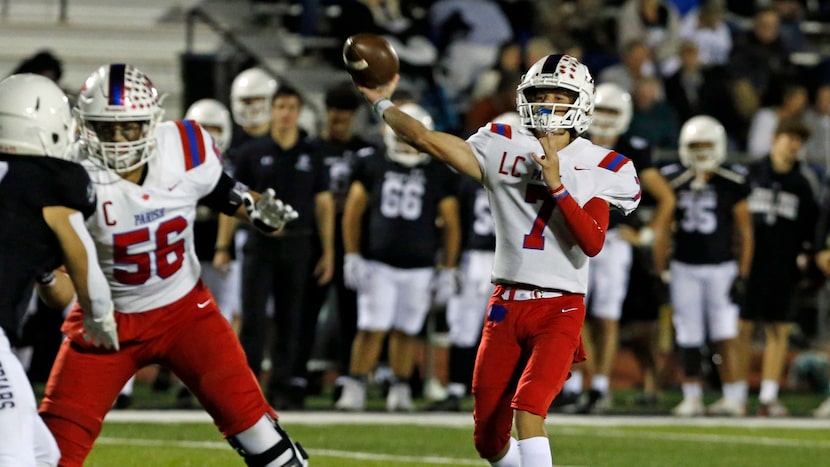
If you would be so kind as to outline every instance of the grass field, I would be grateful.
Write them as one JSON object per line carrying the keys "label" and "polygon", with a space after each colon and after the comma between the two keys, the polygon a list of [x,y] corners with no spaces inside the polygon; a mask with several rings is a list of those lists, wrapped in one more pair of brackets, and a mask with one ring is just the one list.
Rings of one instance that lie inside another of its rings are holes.
{"label": "grass field", "polygon": [[[830,456],[830,422],[803,418],[772,420],[758,418],[734,419],[701,418],[684,420],[668,417],[626,416],[572,416],[554,415],[549,418],[548,429],[556,466],[812,466],[826,465]],[[288,412],[281,415],[282,424],[292,436],[302,442],[311,455],[310,465],[317,467],[385,466],[488,465],[477,457],[472,445],[472,422],[469,414],[343,414],[331,412]],[[234,453],[201,411],[123,411],[111,413],[86,465],[93,467],[126,466],[243,466],[242,460]]]}
{"label": "grass field", "polygon": [[[830,465],[830,421],[808,418],[809,412],[825,398],[819,394],[783,392],[780,398],[794,416],[783,419],[770,419],[751,416],[737,419],[717,418],[678,419],[667,415],[681,397],[678,389],[665,390],[658,406],[647,408],[636,407],[630,402],[636,392],[632,390],[615,391],[614,409],[609,416],[580,416],[552,414],[548,417],[548,431],[556,466],[706,466],[760,466],[813,467]],[[386,414],[383,401],[376,389],[370,392],[369,413],[347,414],[330,411],[331,395],[313,396],[307,402],[308,412],[280,412],[282,426],[309,451],[311,467],[449,466],[489,465],[477,457],[472,440],[471,401],[465,403],[466,412],[449,414],[418,412],[410,414]],[[147,384],[136,384],[132,410],[112,410],[85,466],[92,467],[197,467],[244,466],[244,462],[223,439],[202,410],[174,410],[175,391],[153,392]],[[719,395],[710,391],[706,396],[706,403],[712,403]],[[747,410],[752,414],[758,404],[754,397]]]}

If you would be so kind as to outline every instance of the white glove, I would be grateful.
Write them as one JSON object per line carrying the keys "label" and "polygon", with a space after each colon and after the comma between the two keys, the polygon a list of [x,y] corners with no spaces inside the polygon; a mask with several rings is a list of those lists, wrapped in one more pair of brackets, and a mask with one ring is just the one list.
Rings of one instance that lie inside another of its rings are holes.
{"label": "white glove", "polygon": [[368,268],[365,259],[358,253],[349,253],[344,256],[344,282],[347,287],[354,290],[359,291],[365,286],[368,280]]}
{"label": "white glove", "polygon": [[435,274],[432,281],[433,301],[434,305],[442,306],[446,305],[450,297],[459,293],[461,286],[461,275],[457,268],[439,268]]}
{"label": "white glove", "polygon": [[284,203],[275,197],[275,191],[270,188],[261,195],[259,199],[255,202],[249,192],[243,195],[243,200],[252,224],[260,230],[266,233],[270,233],[282,229],[285,224],[298,218],[298,214],[291,205]]}
{"label": "white glove", "polygon": [[83,326],[85,330],[84,338],[86,342],[90,343],[96,347],[102,347],[116,350],[120,349],[116,322],[114,316],[113,306],[111,302],[108,311],[103,316],[97,317],[84,313],[83,322]]}

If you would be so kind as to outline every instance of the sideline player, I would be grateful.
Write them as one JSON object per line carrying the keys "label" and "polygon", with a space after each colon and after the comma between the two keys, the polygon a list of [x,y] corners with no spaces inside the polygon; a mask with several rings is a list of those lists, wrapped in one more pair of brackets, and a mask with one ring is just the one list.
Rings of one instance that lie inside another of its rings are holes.
{"label": "sideline player", "polygon": [[220,312],[214,298],[199,277],[200,267],[192,242],[197,202],[250,221],[259,229],[277,234],[285,223],[295,218],[295,212],[268,193],[259,196],[223,173],[220,158],[208,133],[192,121],[159,122],[162,115],[158,92],[148,77],[131,65],[113,64],[100,67],[83,84],[77,106],[80,131],[80,151],[89,157],[83,162],[97,190],[98,211],[87,223],[113,295],[121,345],[120,352],[103,352],[92,348],[79,337],[80,312],[72,310],[61,328],[66,335],[48,382],[40,413],[61,447],[61,466],[81,466],[101,429],[103,419],[122,386],[139,368],[155,363],[168,367],[194,393],[224,436],[249,465],[303,466],[305,454],[276,423],[276,413],[268,406],[232,328]]}
{"label": "sideline player", "polygon": [[[711,116],[695,116],[683,124],[679,139],[679,152],[681,163],[667,166],[661,170],[676,192],[677,204],[675,212],[674,255],[671,265],[670,295],[673,311],[673,322],[683,368],[682,402],[672,410],[675,416],[702,416],[706,410],[711,415],[742,416],[744,412],[737,372],[738,307],[731,299],[731,287],[746,279],[749,271],[753,248],[752,220],[747,201],[749,189],[744,176],[721,166],[726,157],[726,134],[722,125]],[[701,350],[708,336],[723,360],[718,369],[723,385],[723,397],[704,410],[703,402]]]}
{"label": "sideline player", "polygon": [[62,159],[68,147],[71,118],[68,99],[52,80],[33,74],[17,74],[0,81],[0,226],[0,278],[3,290],[0,294],[0,464],[19,467],[56,466],[61,456],[55,440],[37,413],[35,397],[25,371],[11,349],[19,337],[20,318],[31,296],[32,287],[37,279],[39,292],[48,304],[55,300],[75,301],[73,291],[64,297],[56,296],[63,288],[60,284],[69,281],[65,273],[52,271],[62,264],[66,265],[83,312],[78,311],[80,341],[89,348],[101,352],[100,346],[116,350],[119,346],[110,291],[99,265],[91,237],[82,223],[94,212],[96,204],[95,192],[87,174],[80,165]]}
{"label": "sideline player", "polygon": [[[601,250],[609,217],[609,204],[626,213],[634,211],[642,194],[633,164],[624,155],[599,147],[580,137],[589,127],[594,105],[594,82],[586,66],[569,55],[548,55],[531,66],[517,88],[517,108],[522,120],[522,129],[498,123],[485,126],[467,140],[429,129],[400,110],[388,99],[397,84],[399,77],[376,89],[358,87],[377,112],[401,138],[483,184],[488,189],[496,230],[496,257],[491,278],[497,287],[490,301],[473,377],[475,444],[478,454],[496,466],[549,467],[553,462],[543,422],[553,397],[559,392],[573,362],[584,360],[580,336],[585,314],[584,296],[588,281],[588,258]],[[514,417],[519,441],[510,435]]]}
{"label": "sideline player", "polygon": [[[423,326],[429,310],[436,252],[442,245],[445,252],[445,269],[454,269],[460,246],[460,226],[455,188],[458,179],[446,166],[406,144],[389,127],[383,130],[387,154],[374,153],[356,160],[343,214],[344,278],[345,284],[357,291],[358,309],[357,333],[354,338],[348,379],[344,380],[342,395],[334,405],[341,410],[364,410],[367,378],[376,365],[385,337],[389,333],[389,361],[394,377],[387,398],[387,411],[412,411],[413,405],[408,381],[412,373],[416,336]],[[432,128],[432,118],[421,106],[407,102],[399,108],[428,127]],[[444,222],[443,245],[435,221],[440,217]]]}
{"label": "sideline player", "polygon": [[[588,314],[583,333],[587,354],[595,356],[594,363],[590,360],[585,363],[591,370],[591,388],[580,410],[584,412],[602,412],[611,408],[610,377],[619,344],[619,324],[628,287],[633,257],[633,244],[653,242],[655,269],[658,273],[666,268],[669,240],[669,231],[676,199],[672,189],[653,164],[650,144],[643,138],[636,136],[624,136],[629,126],[633,112],[631,96],[616,84],[604,83],[597,86],[594,118],[589,131],[591,141],[595,144],[616,151],[629,157],[634,165],[643,187],[658,203],[649,226],[642,234],[626,224],[622,215],[617,212],[611,212],[605,243],[600,253],[591,259]],[[580,384],[581,372],[575,371],[571,379]],[[570,379],[565,387],[572,385]],[[655,374],[656,369],[648,369]]]}

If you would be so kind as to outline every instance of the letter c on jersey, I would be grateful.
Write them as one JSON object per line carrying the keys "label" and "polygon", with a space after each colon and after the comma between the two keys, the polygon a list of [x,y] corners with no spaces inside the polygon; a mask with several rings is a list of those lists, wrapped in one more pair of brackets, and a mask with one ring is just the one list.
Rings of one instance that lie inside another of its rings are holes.
{"label": "letter c on jersey", "polygon": [[113,204],[111,201],[107,201],[102,204],[102,206],[104,217],[105,222],[107,226],[113,226],[117,224],[116,220],[112,219],[111,221],[108,211],[107,207]]}

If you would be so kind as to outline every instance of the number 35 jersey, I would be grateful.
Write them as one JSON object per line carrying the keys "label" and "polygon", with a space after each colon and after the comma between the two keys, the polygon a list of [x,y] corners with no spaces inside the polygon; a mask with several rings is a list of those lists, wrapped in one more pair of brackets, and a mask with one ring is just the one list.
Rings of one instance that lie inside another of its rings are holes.
{"label": "number 35 jersey", "polygon": [[[541,144],[530,130],[494,123],[482,128],[467,140],[478,160],[483,176],[482,184],[488,189],[496,231],[496,253],[492,276],[494,283],[507,284],[516,283],[583,294],[588,290],[588,256],[581,250],[542,178],[541,170],[530,154],[545,154]],[[641,195],[639,181],[634,166],[625,156],[595,145],[583,138],[577,138],[559,152],[562,183],[581,207],[595,197],[606,200],[613,207],[627,215],[638,206]]]}
{"label": "number 35 jersey", "polygon": [[178,300],[194,287],[200,277],[200,266],[194,248],[193,226],[198,200],[211,192],[219,181],[222,171],[220,157],[209,134],[192,121],[170,121],[157,125],[155,132],[156,154],[147,163],[146,176],[141,186],[127,181],[114,172],[86,160],[84,164],[96,189],[97,195],[97,212],[86,222],[95,242],[100,264],[108,280],[116,310],[126,313],[140,312],[158,308]]}
{"label": "number 35 jersey", "polygon": [[[735,237],[734,220],[734,205],[748,198],[751,189],[742,174],[725,168],[719,169],[719,173],[726,174],[729,178],[715,174],[699,189],[692,189],[692,178],[681,164],[675,163],[662,167],[661,172],[675,190],[677,201],[674,215],[676,226],[674,237],[674,260],[689,264],[718,264],[735,259],[733,241]],[[732,166],[737,170],[744,171],[740,167]]]}

